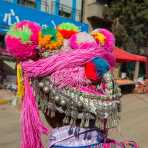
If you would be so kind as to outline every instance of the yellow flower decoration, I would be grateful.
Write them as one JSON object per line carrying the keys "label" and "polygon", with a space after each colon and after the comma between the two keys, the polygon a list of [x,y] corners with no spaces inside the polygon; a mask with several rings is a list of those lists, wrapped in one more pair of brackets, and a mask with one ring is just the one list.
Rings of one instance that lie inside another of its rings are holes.
{"label": "yellow flower decoration", "polygon": [[39,47],[42,48],[46,48],[46,46],[50,43],[51,37],[52,36],[48,35],[42,36],[42,33],[40,31],[39,36]]}
{"label": "yellow flower decoration", "polygon": [[54,40],[52,41],[51,39],[49,46],[48,44],[48,48],[49,50],[58,49],[63,45],[63,41],[64,39],[62,35],[58,32],[57,31],[56,37],[56,41]]}
{"label": "yellow flower decoration", "polygon": [[60,48],[63,44],[64,39],[62,35],[56,30],[52,28],[48,27],[43,29],[42,30],[39,34],[39,47],[42,49],[52,51],[50,50],[55,50]]}
{"label": "yellow flower decoration", "polygon": [[102,33],[98,32],[93,32],[92,35],[95,39],[95,40],[101,44],[102,45],[104,45],[106,40],[106,38]]}

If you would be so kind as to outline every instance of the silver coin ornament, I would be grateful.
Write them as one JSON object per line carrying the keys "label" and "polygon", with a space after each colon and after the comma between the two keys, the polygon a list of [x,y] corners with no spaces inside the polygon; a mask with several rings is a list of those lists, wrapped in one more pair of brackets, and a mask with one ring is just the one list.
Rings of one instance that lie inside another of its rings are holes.
{"label": "silver coin ornament", "polygon": [[66,100],[62,99],[60,102],[60,105],[64,107],[66,104]]}
{"label": "silver coin ornament", "polygon": [[83,105],[81,101],[78,101],[78,107],[81,108],[83,107]]}
{"label": "silver coin ornament", "polygon": [[55,98],[54,98],[56,103],[59,103],[60,101],[60,97],[59,96],[55,96]]}
{"label": "silver coin ornament", "polygon": [[47,94],[51,91],[50,90],[48,86],[45,86],[43,89],[44,93]]}
{"label": "silver coin ornament", "polygon": [[39,88],[43,88],[44,87],[44,83],[43,82],[39,82],[38,86],[39,84]]}

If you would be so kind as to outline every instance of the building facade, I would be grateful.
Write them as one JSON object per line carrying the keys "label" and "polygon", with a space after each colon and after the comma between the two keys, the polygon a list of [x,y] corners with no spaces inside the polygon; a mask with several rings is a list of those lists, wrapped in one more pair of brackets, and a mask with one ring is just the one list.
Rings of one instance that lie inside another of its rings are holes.
{"label": "building facade", "polygon": [[55,26],[56,25],[61,22],[65,22],[67,21],[72,22],[77,25],[81,27],[83,31],[88,31],[88,25],[86,24],[90,24],[90,27],[94,28],[96,22],[96,24],[101,21],[97,19],[103,17],[103,14],[104,6],[110,2],[112,0],[1,0],[0,3],[0,32],[5,29],[10,25],[23,19],[28,19],[34,21],[36,21],[44,25],[49,25],[55,23]]}
{"label": "building facade", "polygon": [[109,10],[108,8],[109,4],[110,6],[111,0],[84,0],[83,17],[83,21],[89,24],[89,28],[90,30],[98,28],[106,28],[110,30],[112,25],[112,21],[110,20],[106,14],[108,13],[105,13]]}
{"label": "building facade", "polygon": [[34,21],[41,24],[42,25],[53,26],[57,25],[62,22],[71,22],[77,25],[84,31],[88,31],[88,25],[84,23],[82,23],[81,14],[81,10],[82,0],[1,0],[0,3],[0,32],[7,30],[8,26],[12,25],[12,24],[20,21],[24,19],[28,19],[29,20]]}

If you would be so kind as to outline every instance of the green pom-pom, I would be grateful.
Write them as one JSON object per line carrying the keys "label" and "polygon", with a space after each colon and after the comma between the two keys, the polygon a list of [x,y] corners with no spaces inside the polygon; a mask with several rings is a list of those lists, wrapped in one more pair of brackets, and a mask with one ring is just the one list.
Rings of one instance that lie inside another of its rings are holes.
{"label": "green pom-pom", "polygon": [[45,27],[47,28],[43,28],[41,32],[42,32],[43,35],[48,35],[55,36],[57,34],[57,30],[54,29],[50,27]]}
{"label": "green pom-pom", "polygon": [[57,39],[56,36],[57,32],[58,31],[50,27],[45,27],[47,28],[43,28],[41,32],[43,36],[50,35],[51,36],[51,40],[54,41],[58,40]]}
{"label": "green pom-pom", "polygon": [[14,25],[12,26],[11,26],[8,32],[8,34],[12,36],[13,37],[17,37],[15,38],[22,39],[20,40],[24,43],[30,41],[30,37],[32,34],[31,30],[27,27],[29,26],[23,26],[22,28],[18,28]]}
{"label": "green pom-pom", "polygon": [[63,23],[59,25],[58,28],[60,29],[67,30],[71,30],[79,32],[80,31],[79,27],[71,23]]}

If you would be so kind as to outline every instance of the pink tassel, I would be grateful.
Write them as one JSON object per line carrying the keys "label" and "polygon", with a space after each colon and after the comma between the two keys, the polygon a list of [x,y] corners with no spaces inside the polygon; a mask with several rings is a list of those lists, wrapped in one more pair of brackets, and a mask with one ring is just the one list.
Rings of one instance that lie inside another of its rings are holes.
{"label": "pink tassel", "polygon": [[43,146],[41,140],[41,133],[47,134],[48,133],[48,129],[45,127],[44,126],[40,119],[38,110],[37,105],[35,100],[35,96],[33,94],[33,90],[29,83],[27,76],[24,76],[25,93],[23,103],[21,117],[21,137],[22,139],[21,144],[21,148],[43,148]]}

